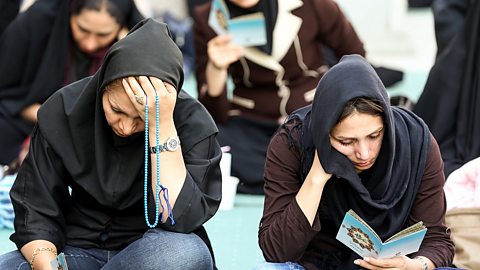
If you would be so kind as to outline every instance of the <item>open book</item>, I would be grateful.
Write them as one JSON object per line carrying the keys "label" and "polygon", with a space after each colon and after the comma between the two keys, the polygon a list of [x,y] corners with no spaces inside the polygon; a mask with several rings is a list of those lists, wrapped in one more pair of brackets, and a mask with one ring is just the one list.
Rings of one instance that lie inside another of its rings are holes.
{"label": "open book", "polygon": [[365,257],[382,258],[388,258],[401,255],[406,255],[418,251],[422,241],[427,231],[427,229],[421,221],[399,232],[383,242],[374,230],[361,218],[352,210],[349,210],[345,216],[338,232],[336,238],[363,258]]}
{"label": "open book", "polygon": [[267,43],[266,34],[266,25],[264,16],[262,12],[258,12],[237,17],[231,18],[227,7],[224,0],[213,0],[211,6],[208,23],[213,30],[219,35],[229,34],[232,38],[233,43],[247,47],[252,46],[263,45]]}

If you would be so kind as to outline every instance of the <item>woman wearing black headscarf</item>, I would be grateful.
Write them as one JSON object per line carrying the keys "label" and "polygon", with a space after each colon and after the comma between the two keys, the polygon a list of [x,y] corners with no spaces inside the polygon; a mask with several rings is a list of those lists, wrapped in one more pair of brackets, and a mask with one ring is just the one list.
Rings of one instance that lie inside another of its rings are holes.
{"label": "woman wearing black headscarf", "polygon": [[131,0],[37,0],[28,10],[18,16],[8,27],[0,38],[0,97],[0,165],[9,165],[18,157],[22,143],[32,130],[37,118],[37,112],[42,103],[55,91],[61,87],[77,80],[94,74],[98,68],[109,46],[143,18]]}
{"label": "woman wearing black headscarf", "polygon": [[10,194],[15,211],[15,231],[11,238],[19,250],[0,256],[0,269],[16,269],[22,263],[29,262],[37,269],[44,269],[57,252],[64,252],[70,269],[211,269],[213,265],[208,238],[202,224],[214,215],[218,208],[221,196],[221,175],[219,165],[221,150],[215,138],[217,130],[213,120],[200,103],[182,90],[183,77],[181,52],[172,40],[166,25],[150,19],[140,23],[124,38],[114,44],[108,52],[104,62],[95,76],[86,78],[64,87],[49,98],[39,111],[37,125],[33,132],[29,153],[21,167]]}
{"label": "woman wearing black headscarf", "polygon": [[[362,267],[369,269],[431,269],[452,264],[454,247],[445,224],[445,207],[443,165],[437,145],[423,121],[410,112],[400,108],[391,107],[385,88],[371,66],[360,55],[344,56],[340,62],[326,73],[318,85],[313,104],[294,112],[272,138],[268,151],[265,170],[265,205],[259,231],[259,243],[267,262],[290,262],[307,269],[356,269]],[[379,260],[370,258],[368,262],[335,239],[344,215],[351,208],[360,216],[385,240],[397,232],[421,220],[427,226],[428,231],[419,251],[411,255]]]}

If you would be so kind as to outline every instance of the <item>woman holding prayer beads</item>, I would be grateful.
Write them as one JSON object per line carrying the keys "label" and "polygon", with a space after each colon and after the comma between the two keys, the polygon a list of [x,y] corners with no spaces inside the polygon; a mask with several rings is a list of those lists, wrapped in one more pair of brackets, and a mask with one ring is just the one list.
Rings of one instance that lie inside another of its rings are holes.
{"label": "woman holding prayer beads", "polygon": [[[451,265],[454,253],[454,246],[445,223],[446,204],[443,189],[444,181],[443,166],[438,145],[422,120],[409,111],[391,106],[385,88],[371,66],[358,54],[344,57],[325,74],[318,84],[313,104],[293,112],[285,124],[281,126],[270,142],[265,169],[265,196],[264,211],[259,230],[259,243],[267,262],[258,269],[277,269],[283,265],[292,266],[287,269],[394,269],[427,270]],[[375,230],[383,241],[402,229],[422,220],[428,230],[417,253],[385,259],[363,258],[335,239],[343,218],[349,209],[353,210]]]}
{"label": "woman holding prayer beads", "polygon": [[213,120],[200,103],[182,90],[183,77],[181,52],[172,40],[167,26],[149,18],[135,26],[128,35],[112,46],[99,70],[95,75],[64,87],[49,98],[39,111],[38,124],[34,130],[29,153],[21,167],[11,192],[11,196],[15,211],[15,231],[10,238],[17,245],[18,250],[0,256],[0,269],[30,269],[47,269],[57,253],[64,252],[69,269],[212,269],[214,265],[212,249],[203,225],[218,209],[221,197],[220,148],[215,138],[217,130]]}

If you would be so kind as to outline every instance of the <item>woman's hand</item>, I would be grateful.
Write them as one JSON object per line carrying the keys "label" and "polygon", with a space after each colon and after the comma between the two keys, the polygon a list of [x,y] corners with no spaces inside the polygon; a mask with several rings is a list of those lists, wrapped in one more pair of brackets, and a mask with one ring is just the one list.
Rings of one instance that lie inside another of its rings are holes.
{"label": "woman's hand", "polygon": [[314,220],[318,212],[318,208],[325,184],[331,178],[331,174],[326,173],[319,159],[316,151],[315,150],[313,163],[311,168],[296,197],[297,202],[300,208],[311,225],[313,226]]}
{"label": "woman's hand", "polygon": [[312,181],[325,183],[331,178],[332,174],[326,173],[320,161],[316,150],[315,150],[313,163],[307,176],[308,179],[309,177]]}
{"label": "woman's hand", "polygon": [[235,44],[231,43],[231,37],[227,35],[220,35],[213,38],[208,42],[207,46],[207,50],[210,64],[216,69],[221,70],[225,70],[234,62],[238,61],[243,54],[243,47]]}
{"label": "woman's hand", "polygon": [[377,259],[369,257],[362,259],[355,260],[355,264],[356,264],[366,269],[383,269],[396,270],[394,269],[401,270],[422,270],[422,264],[420,260],[412,259],[406,256],[397,256],[392,258],[384,259]]}
{"label": "woman's hand", "polygon": [[135,107],[140,117],[145,121],[145,102],[148,101],[149,113],[149,123],[155,123],[156,119],[156,113],[155,102],[156,96],[158,96],[159,102],[159,118],[160,124],[173,121],[173,111],[176,103],[177,91],[172,85],[166,83],[155,77],[140,76],[139,78],[131,77],[122,80],[123,86],[132,103]]}

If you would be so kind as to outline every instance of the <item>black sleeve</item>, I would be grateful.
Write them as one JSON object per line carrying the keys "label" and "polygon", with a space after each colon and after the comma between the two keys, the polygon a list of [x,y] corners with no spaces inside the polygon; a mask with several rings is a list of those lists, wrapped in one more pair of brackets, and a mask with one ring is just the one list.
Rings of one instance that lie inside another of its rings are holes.
{"label": "black sleeve", "polygon": [[19,250],[24,245],[33,240],[46,240],[54,243],[59,251],[65,244],[65,222],[64,211],[68,204],[68,199],[69,195],[66,180],[68,176],[59,159],[44,138],[37,127],[35,127],[32,136],[29,152],[23,163],[12,188],[10,194],[15,214],[14,224],[15,230],[14,234],[9,238],[16,244]]}
{"label": "black sleeve", "polygon": [[187,152],[184,156],[187,172],[185,182],[176,201],[173,211],[175,224],[173,225],[168,221],[160,226],[166,229],[177,232],[188,233],[198,228],[213,216],[219,208],[221,197],[221,173],[219,164],[221,157],[221,150],[219,145],[215,138],[214,134],[198,143]]}

